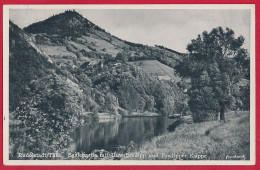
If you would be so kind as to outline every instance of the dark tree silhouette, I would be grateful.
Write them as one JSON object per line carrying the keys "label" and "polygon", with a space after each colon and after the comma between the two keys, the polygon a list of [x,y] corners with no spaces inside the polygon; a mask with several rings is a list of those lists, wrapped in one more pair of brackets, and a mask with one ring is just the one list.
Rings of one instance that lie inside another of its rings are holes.
{"label": "dark tree silhouette", "polygon": [[183,61],[176,68],[180,75],[186,77],[190,77],[192,86],[188,92],[190,98],[189,105],[194,115],[193,116],[195,121],[200,121],[207,120],[210,118],[216,120],[218,113],[220,113],[220,120],[225,121],[225,110],[231,108],[232,104],[236,102],[235,88],[237,88],[236,84],[245,76],[243,70],[246,67],[241,67],[241,63],[245,64],[247,61],[248,55],[245,49],[241,48],[244,42],[244,38],[240,36],[236,38],[233,30],[228,28],[224,29],[220,27],[219,28],[215,28],[210,32],[204,32],[195,39],[192,40],[190,44],[188,44],[187,49],[189,51],[189,55],[185,57]]}

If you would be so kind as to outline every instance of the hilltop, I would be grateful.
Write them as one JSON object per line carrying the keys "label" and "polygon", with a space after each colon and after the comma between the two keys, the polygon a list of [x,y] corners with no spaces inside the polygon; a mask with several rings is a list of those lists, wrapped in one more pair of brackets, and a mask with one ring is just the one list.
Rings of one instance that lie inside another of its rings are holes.
{"label": "hilltop", "polygon": [[69,36],[77,36],[86,35],[87,32],[90,32],[94,30],[104,31],[99,27],[94,24],[90,21],[85,18],[78,13],[73,10],[73,11],[68,10],[61,14],[55,15],[43,21],[41,21],[37,23],[32,24],[25,28],[23,29],[27,32],[36,33],[42,33],[53,34]]}

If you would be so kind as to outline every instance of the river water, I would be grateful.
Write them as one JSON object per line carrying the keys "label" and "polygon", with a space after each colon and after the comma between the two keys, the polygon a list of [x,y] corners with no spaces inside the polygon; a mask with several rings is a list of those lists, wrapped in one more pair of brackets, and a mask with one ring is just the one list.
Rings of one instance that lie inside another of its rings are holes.
{"label": "river water", "polygon": [[115,151],[118,147],[123,146],[129,146],[130,143],[134,143],[136,147],[156,136],[162,135],[168,131],[167,127],[170,123],[170,120],[164,117],[123,117],[117,120],[106,122],[101,122],[94,125],[86,125],[76,129],[73,135],[73,142],[72,146],[71,151],[76,152],[82,152],[89,153],[96,149],[104,149],[108,151]]}

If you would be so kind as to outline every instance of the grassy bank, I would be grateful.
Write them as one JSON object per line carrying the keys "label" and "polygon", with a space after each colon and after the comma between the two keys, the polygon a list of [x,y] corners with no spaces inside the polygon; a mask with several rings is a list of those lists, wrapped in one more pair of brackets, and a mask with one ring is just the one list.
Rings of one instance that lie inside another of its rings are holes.
{"label": "grassy bank", "polygon": [[226,113],[226,122],[213,121],[209,122],[198,123],[188,124],[183,124],[176,128],[174,132],[163,135],[152,139],[151,141],[144,144],[137,150],[132,153],[135,154],[141,154],[146,155],[144,159],[192,159],[190,160],[197,159],[224,160],[237,159],[250,159],[250,139],[249,135],[250,130],[249,117],[249,112],[243,111],[237,113],[237,115],[233,112]]}
{"label": "grassy bank", "polygon": [[[120,118],[121,117],[122,117],[120,114],[116,114],[115,116],[115,114],[107,113],[98,113],[99,121],[100,122],[106,122],[113,121]],[[145,111],[145,112],[142,113],[138,112],[132,112],[132,113],[128,115],[124,115],[123,117],[156,117],[160,116],[162,116],[157,113]]]}

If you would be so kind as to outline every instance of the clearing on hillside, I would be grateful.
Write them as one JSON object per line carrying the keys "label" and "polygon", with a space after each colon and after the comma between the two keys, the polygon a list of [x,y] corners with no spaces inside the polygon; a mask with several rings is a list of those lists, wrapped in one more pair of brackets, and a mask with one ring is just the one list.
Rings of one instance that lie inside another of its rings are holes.
{"label": "clearing on hillside", "polygon": [[131,62],[142,69],[148,73],[152,74],[152,75],[156,76],[161,80],[174,80],[172,81],[177,82],[181,81],[181,78],[177,75],[176,74],[174,69],[156,60],[143,60],[141,61]]}

